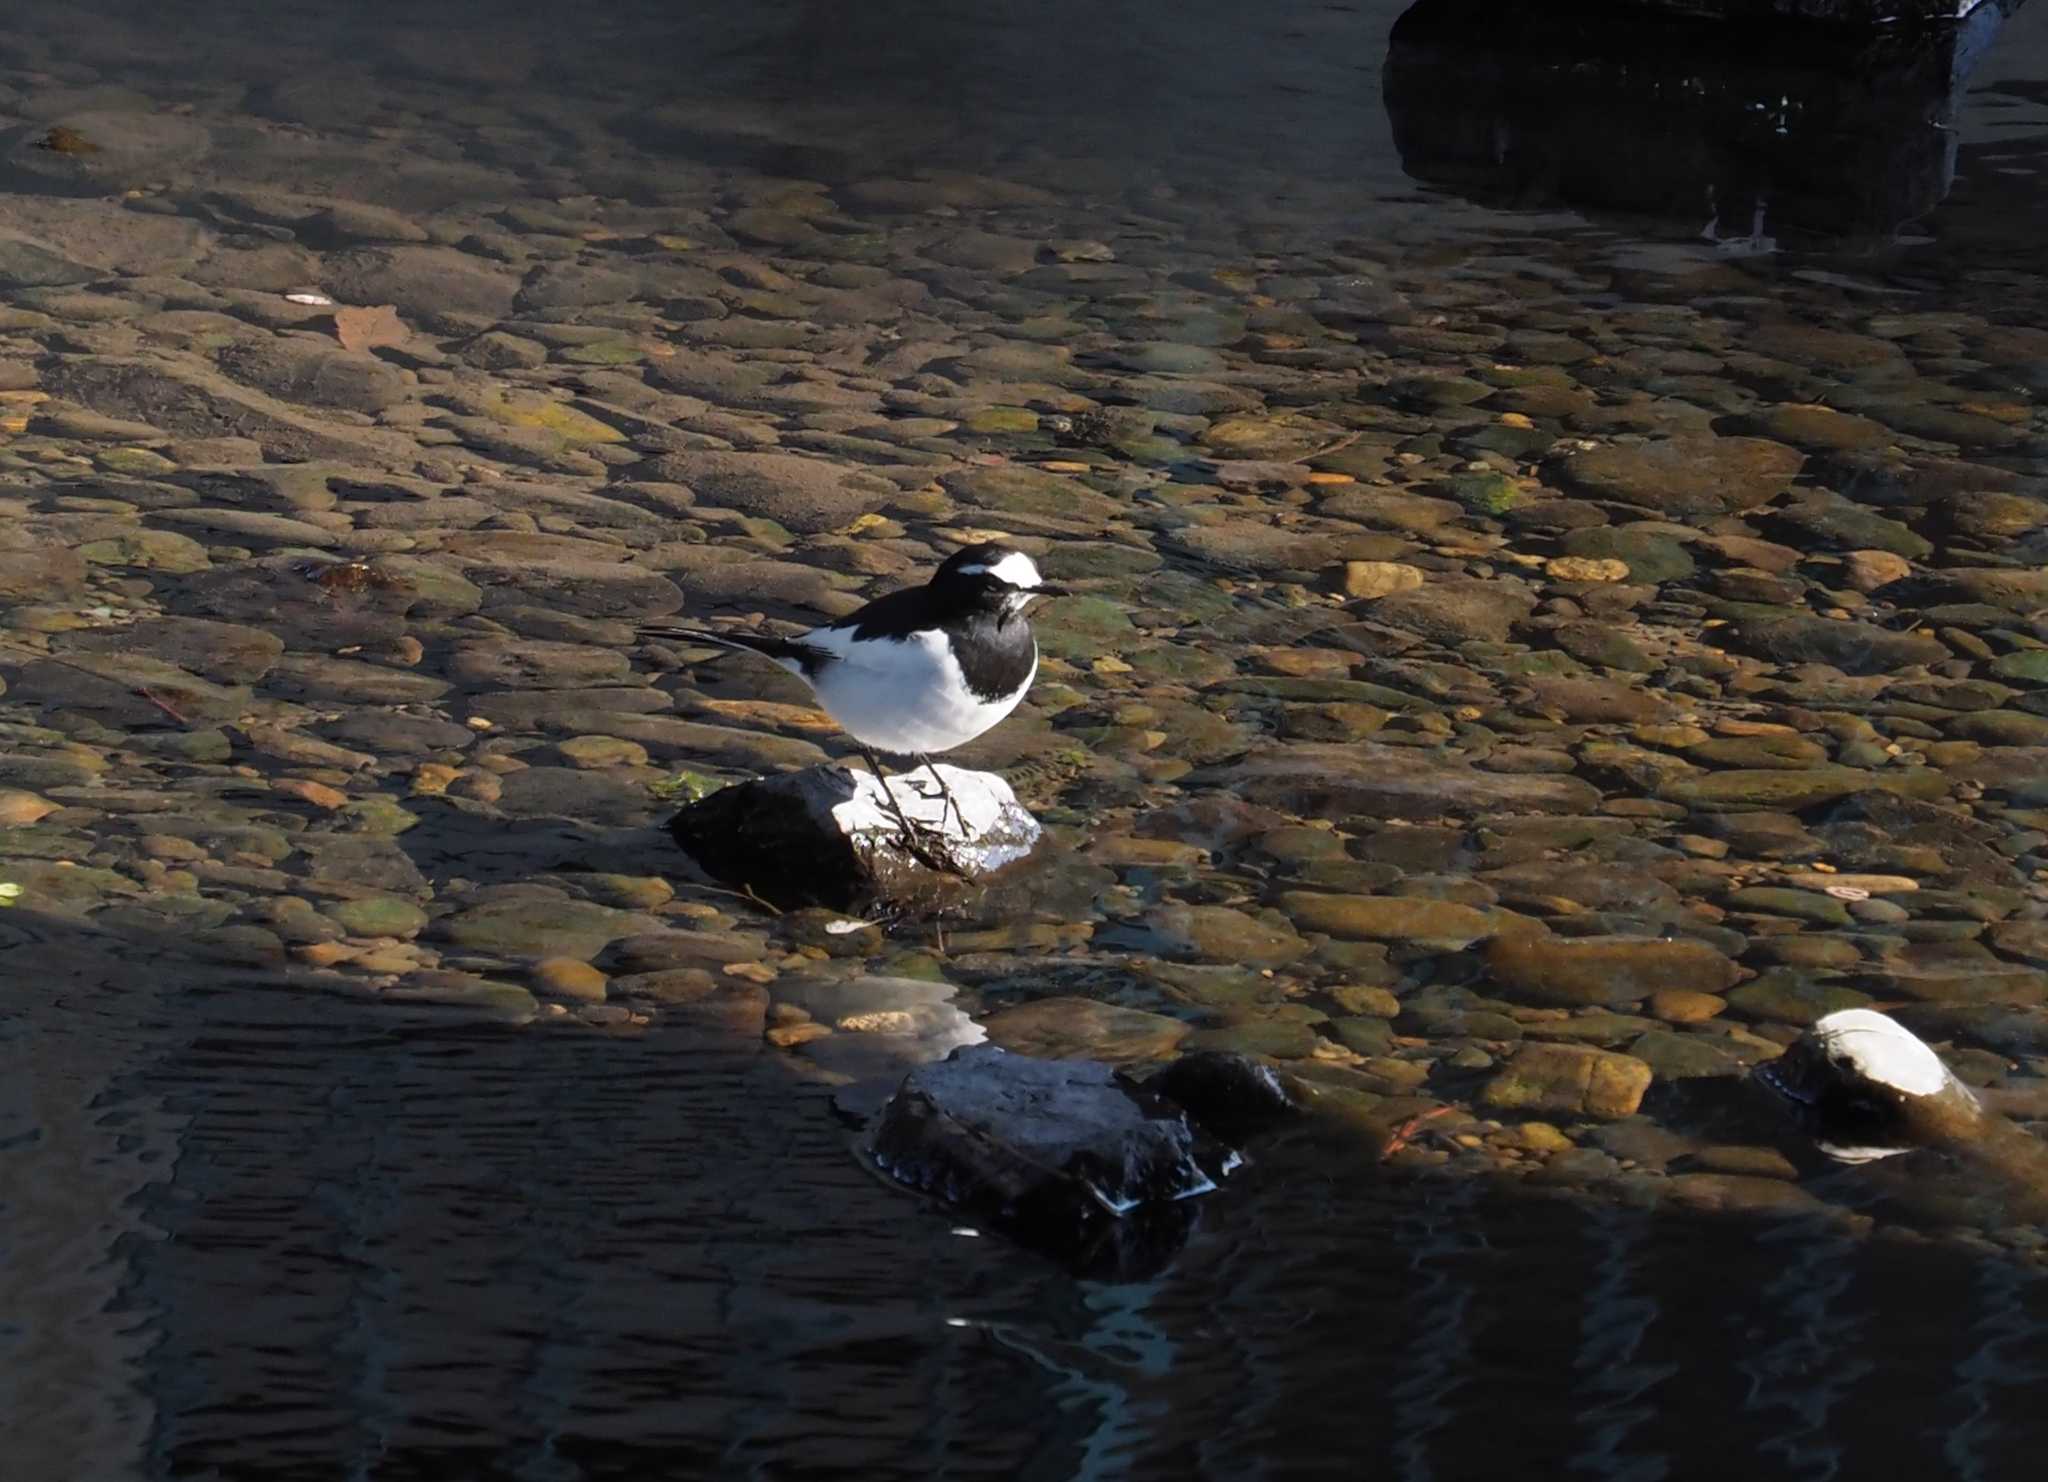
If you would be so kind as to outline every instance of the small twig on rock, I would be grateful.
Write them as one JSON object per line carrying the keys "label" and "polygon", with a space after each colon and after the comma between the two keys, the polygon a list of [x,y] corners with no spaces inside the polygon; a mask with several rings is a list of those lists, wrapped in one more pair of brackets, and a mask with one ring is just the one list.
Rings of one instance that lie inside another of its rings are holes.
{"label": "small twig on rock", "polygon": [[1407,1120],[1393,1129],[1378,1158],[1383,1162],[1410,1144],[1423,1129],[1425,1123],[1448,1114],[1454,1109],[1448,1106],[1439,1106]]}
{"label": "small twig on rock", "polygon": [[1284,461],[1291,464],[1302,464],[1344,449],[1357,442],[1363,435],[1362,431],[1355,431],[1324,446]]}
{"label": "small twig on rock", "polygon": [[191,722],[188,718],[170,704],[143,687],[132,688],[131,693],[160,710],[178,724],[190,726]]}

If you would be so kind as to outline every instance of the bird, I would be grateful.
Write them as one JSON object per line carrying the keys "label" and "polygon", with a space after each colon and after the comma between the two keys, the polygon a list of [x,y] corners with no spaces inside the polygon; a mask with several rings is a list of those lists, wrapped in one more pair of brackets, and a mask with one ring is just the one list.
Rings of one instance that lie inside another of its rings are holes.
{"label": "bird", "polygon": [[[1037,674],[1038,650],[1026,611],[1038,599],[1070,595],[1066,588],[1047,583],[1030,555],[997,541],[965,545],[947,558],[924,585],[889,592],[844,617],[789,638],[716,632],[674,624],[645,624],[635,630],[644,639],[703,642],[764,657],[805,681],[822,708],[853,742],[879,780],[885,777],[875,752],[910,758],[927,769],[964,830],[965,821],[931,758],[972,741],[1005,719],[1024,698]],[[906,833],[913,829],[884,780],[883,789]]]}

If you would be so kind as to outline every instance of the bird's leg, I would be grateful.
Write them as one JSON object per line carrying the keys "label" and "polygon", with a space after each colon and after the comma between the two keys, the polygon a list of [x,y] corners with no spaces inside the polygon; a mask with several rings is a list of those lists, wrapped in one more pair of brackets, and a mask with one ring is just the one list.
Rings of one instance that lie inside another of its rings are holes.
{"label": "bird's leg", "polygon": [[898,799],[889,785],[880,763],[872,751],[863,746],[857,748],[878,782],[891,811],[907,837],[918,831],[916,827],[902,810]]}
{"label": "bird's leg", "polygon": [[[953,817],[958,822],[963,842],[968,838],[969,832],[963,813],[942,776],[938,771],[932,758],[928,755],[921,754],[916,758],[930,774]],[[942,811],[942,824],[946,814]]]}
{"label": "bird's leg", "polygon": [[905,845],[920,859],[924,859],[919,841],[931,831],[925,826],[910,819],[891,788],[879,762],[871,750],[863,746],[858,749],[874,774],[903,833]]}

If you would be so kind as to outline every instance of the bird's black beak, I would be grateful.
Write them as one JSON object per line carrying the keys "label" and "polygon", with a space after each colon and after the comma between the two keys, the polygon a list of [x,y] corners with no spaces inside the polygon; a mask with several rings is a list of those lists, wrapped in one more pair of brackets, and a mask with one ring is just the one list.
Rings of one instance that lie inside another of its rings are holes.
{"label": "bird's black beak", "polygon": [[1032,595],[1037,596],[1060,597],[1072,595],[1071,590],[1061,586],[1041,583],[1037,587],[1030,589]]}

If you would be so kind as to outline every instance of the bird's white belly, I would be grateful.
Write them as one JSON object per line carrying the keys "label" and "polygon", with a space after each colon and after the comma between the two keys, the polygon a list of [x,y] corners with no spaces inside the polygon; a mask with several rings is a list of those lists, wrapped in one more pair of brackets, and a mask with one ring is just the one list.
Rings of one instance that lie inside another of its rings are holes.
{"label": "bird's white belly", "polygon": [[1015,694],[990,703],[973,695],[943,637],[934,634],[856,646],[835,643],[842,660],[825,668],[812,684],[821,705],[849,735],[866,746],[899,756],[944,752],[968,742],[1000,722],[1014,710],[1036,672],[1035,656],[1030,676]]}

